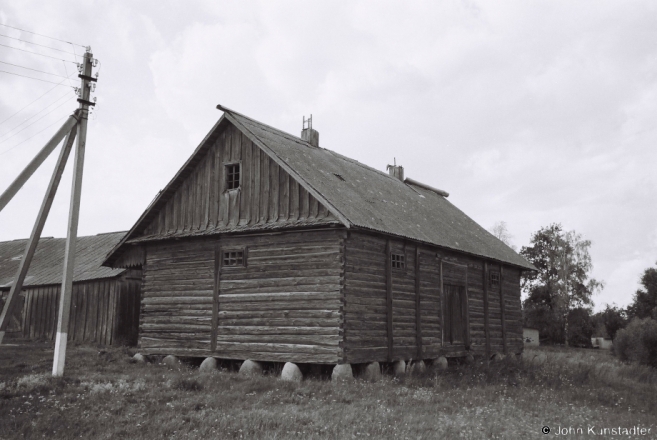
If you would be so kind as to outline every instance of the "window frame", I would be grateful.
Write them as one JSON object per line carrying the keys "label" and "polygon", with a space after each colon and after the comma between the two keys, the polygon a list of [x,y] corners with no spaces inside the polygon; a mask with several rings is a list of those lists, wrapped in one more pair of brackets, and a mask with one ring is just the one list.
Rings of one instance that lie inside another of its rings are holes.
{"label": "window frame", "polygon": [[[407,260],[405,251],[400,252],[390,252],[390,263],[392,270],[399,271],[406,271],[406,262]],[[399,259],[395,260],[395,257],[400,257]],[[396,266],[396,263],[400,265],[400,267]]]}
{"label": "window frame", "polygon": [[488,287],[492,289],[499,289],[501,286],[501,275],[500,271],[494,270],[490,270],[489,272]]}
{"label": "window frame", "polygon": [[[229,248],[225,248],[221,249],[221,267],[230,270],[242,268],[246,268],[247,264],[248,252],[246,247],[233,247]],[[234,258],[236,260],[236,264],[232,265],[226,263],[227,258],[230,262],[231,257],[230,256],[231,253],[241,253],[241,263],[237,263],[238,260],[236,255]],[[225,256],[229,253],[228,257]]]}
{"label": "window frame", "polygon": [[[224,165],[224,184],[225,192],[234,191],[239,190],[242,186],[242,178],[243,174],[242,169],[242,165],[241,161],[232,161],[230,162],[226,162],[222,165]],[[237,165],[238,169],[239,177],[237,183],[238,186],[233,188],[229,188],[229,167],[232,167]]]}

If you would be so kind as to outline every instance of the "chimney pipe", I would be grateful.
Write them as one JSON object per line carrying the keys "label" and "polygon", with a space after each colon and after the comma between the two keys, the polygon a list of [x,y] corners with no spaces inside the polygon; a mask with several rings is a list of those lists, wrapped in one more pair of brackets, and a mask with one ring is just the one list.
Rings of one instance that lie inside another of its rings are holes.
{"label": "chimney pipe", "polygon": [[397,166],[395,161],[395,165],[387,165],[387,169],[390,175],[398,179],[403,182],[404,180],[404,168],[401,166]]}
{"label": "chimney pipe", "polygon": [[315,147],[319,147],[319,135],[318,131],[314,130],[312,127],[312,113],[307,120],[304,115],[303,120],[303,125],[301,135],[301,139],[309,143]]}

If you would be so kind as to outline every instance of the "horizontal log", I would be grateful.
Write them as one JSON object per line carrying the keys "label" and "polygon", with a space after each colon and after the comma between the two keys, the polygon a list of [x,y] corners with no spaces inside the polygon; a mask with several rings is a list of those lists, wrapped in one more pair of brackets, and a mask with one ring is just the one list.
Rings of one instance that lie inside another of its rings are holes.
{"label": "horizontal log", "polygon": [[295,326],[291,327],[253,326],[219,326],[217,330],[218,334],[227,335],[330,335],[339,336],[340,332],[340,329],[336,327],[301,327]]}
{"label": "horizontal log", "polygon": [[283,310],[251,311],[230,311],[220,310],[217,316],[221,319],[254,319],[259,318],[263,319],[274,318],[337,318],[341,316],[338,309],[331,310]]}
{"label": "horizontal log", "polygon": [[222,352],[239,352],[247,352],[251,351],[262,352],[283,352],[296,353],[319,354],[339,354],[339,349],[336,347],[320,346],[316,345],[294,344],[268,343],[247,343],[217,342],[216,350]]}
{"label": "horizontal log", "polygon": [[173,305],[180,304],[212,304],[212,298],[210,297],[177,296],[175,297],[148,297],[142,298],[142,304],[146,305],[155,304],[169,304]]}
{"label": "horizontal log", "polygon": [[327,319],[329,318],[287,318],[255,319],[231,319],[219,318],[219,326],[246,326],[250,325],[259,326],[269,326],[278,327],[283,326],[316,327],[338,327],[341,322],[339,318]]}
{"label": "horizontal log", "polygon": [[340,300],[316,300],[294,301],[279,301],[265,302],[247,301],[236,303],[232,302],[226,303],[221,302],[221,296],[220,298],[220,309],[225,311],[238,310],[260,311],[267,310],[319,310],[327,308],[333,308],[337,310],[341,305]]}
{"label": "horizontal log", "polygon": [[330,300],[339,300],[341,296],[339,290],[329,292],[285,292],[263,293],[241,294],[219,294],[219,302],[222,304],[226,303],[259,302],[286,301],[296,301],[319,300],[325,301]]}
{"label": "horizontal log", "polygon": [[302,344],[314,346],[331,346],[336,350],[342,337],[338,335],[266,335],[262,334],[258,335],[227,335],[219,333],[217,336],[217,343],[255,343],[278,344]]}

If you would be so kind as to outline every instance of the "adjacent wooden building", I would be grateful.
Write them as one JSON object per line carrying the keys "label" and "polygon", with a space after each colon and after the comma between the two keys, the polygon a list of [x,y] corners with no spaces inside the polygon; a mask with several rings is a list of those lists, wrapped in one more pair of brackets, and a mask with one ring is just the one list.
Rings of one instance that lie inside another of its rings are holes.
{"label": "adjacent wooden building", "polygon": [[[141,276],[141,269],[113,269],[101,266],[106,254],[124,237],[125,231],[78,238],[73,283],[70,320],[68,332],[69,340],[82,343],[94,343],[104,345],[136,345],[138,335]],[[65,238],[42,238],[39,243],[19,298],[19,305],[13,315],[8,330],[8,335],[37,340],[55,340],[57,316],[62,278]],[[13,282],[19,264],[26,247],[27,239],[0,242],[0,299],[3,304]]]}
{"label": "adjacent wooden building", "polygon": [[403,177],[403,167],[391,166],[388,174],[318,146],[319,133],[308,127],[300,139],[230,110],[218,107],[225,112],[193,154],[106,259],[106,266],[143,270],[139,346],[144,353],[329,364],[422,359],[445,356],[490,355],[496,352],[518,353],[523,350],[520,293],[520,274],[534,267],[450,203],[445,192]]}

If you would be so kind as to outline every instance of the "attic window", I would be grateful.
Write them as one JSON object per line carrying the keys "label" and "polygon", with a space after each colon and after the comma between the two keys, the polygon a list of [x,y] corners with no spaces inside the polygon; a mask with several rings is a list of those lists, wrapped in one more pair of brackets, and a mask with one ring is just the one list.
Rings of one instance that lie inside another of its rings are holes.
{"label": "attic window", "polygon": [[334,173],[333,173],[339,180],[344,181],[346,180],[339,174],[335,173]]}
{"label": "attic window", "polygon": [[492,288],[496,288],[500,286],[500,273],[496,271],[491,271],[489,274],[489,286]]}
{"label": "attic window", "polygon": [[244,251],[242,250],[236,250],[234,251],[227,251],[223,252],[223,266],[230,267],[245,266]]}
{"label": "attic window", "polygon": [[240,187],[240,165],[238,162],[233,164],[229,164],[225,165],[226,179],[226,189],[229,190],[236,189]]}
{"label": "attic window", "polygon": [[393,269],[404,269],[405,267],[405,255],[403,254],[391,254],[391,265]]}

